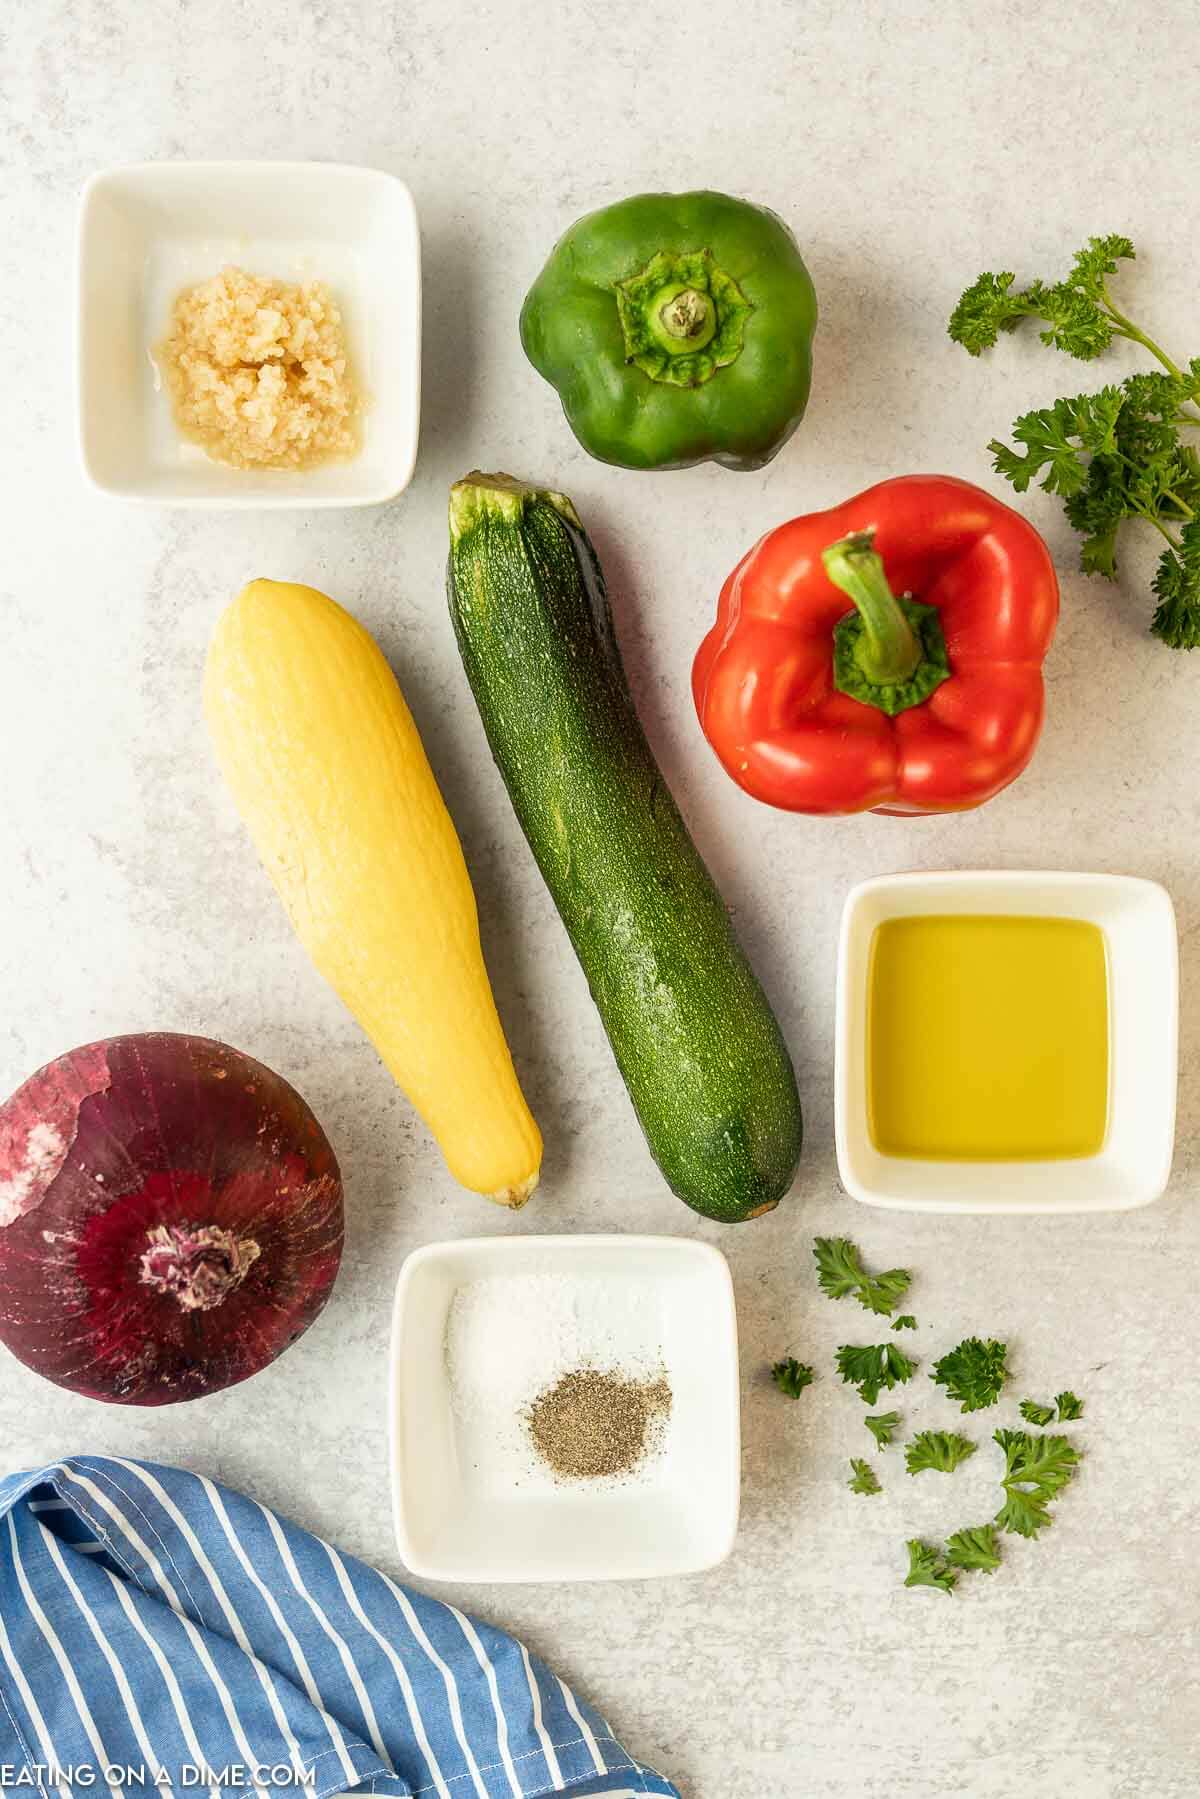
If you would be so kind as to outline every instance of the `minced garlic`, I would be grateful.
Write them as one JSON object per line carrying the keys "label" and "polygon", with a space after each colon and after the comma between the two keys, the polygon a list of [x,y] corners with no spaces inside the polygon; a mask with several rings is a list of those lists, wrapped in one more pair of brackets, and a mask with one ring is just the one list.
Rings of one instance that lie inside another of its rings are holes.
{"label": "minced garlic", "polygon": [[361,403],[350,372],[341,312],[321,282],[289,284],[228,267],[213,278],[181,293],[173,305],[168,333],[155,354],[172,399],[176,423],[185,437],[201,445],[213,460],[240,469],[264,467],[301,469],[355,454],[359,446],[357,424]]}

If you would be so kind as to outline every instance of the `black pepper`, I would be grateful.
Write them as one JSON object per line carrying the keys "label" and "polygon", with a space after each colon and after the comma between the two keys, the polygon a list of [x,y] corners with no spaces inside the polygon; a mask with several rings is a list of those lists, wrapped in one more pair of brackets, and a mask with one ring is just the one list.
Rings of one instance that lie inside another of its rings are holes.
{"label": "black pepper", "polygon": [[672,1394],[665,1374],[651,1381],[639,1380],[614,1372],[583,1368],[564,1374],[530,1404],[525,1417],[535,1447],[542,1460],[560,1477],[577,1479],[619,1476],[634,1471],[656,1441],[658,1429],[670,1413]]}

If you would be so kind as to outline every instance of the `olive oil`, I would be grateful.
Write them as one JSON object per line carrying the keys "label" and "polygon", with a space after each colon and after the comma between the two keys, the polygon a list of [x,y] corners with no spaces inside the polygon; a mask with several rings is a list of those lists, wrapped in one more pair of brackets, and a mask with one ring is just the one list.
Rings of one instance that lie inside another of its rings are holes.
{"label": "olive oil", "polygon": [[885,1155],[944,1161],[1023,1161],[1080,1158],[1099,1152],[1108,1126],[1109,1016],[1107,949],[1102,929],[1089,922],[1066,918],[954,915],[894,918],[879,925],[872,940],[868,981],[867,1062],[868,1123],[875,1148]]}

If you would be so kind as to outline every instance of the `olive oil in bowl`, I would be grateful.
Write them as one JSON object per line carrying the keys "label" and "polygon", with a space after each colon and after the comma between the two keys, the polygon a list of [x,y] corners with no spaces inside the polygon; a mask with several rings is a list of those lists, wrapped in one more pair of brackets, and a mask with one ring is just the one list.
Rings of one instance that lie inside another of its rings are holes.
{"label": "olive oil in bowl", "polygon": [[889,917],[876,928],[869,953],[867,1029],[867,1109],[870,1140],[882,1155],[935,1161],[1000,1162],[1063,1160],[1096,1156],[1105,1144],[1109,1106],[1109,983],[1106,939],[1098,924],[1071,917],[955,914]]}

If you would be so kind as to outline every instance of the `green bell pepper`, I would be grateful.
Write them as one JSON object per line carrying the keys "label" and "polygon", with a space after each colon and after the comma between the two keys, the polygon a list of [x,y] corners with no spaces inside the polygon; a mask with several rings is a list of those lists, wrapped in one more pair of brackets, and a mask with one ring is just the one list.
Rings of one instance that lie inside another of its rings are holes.
{"label": "green bell pepper", "polygon": [[792,234],[774,212],[715,191],[639,195],[582,217],[560,239],[526,298],[521,315],[521,341],[534,368],[557,389],[568,421],[585,450],[601,460],[636,469],[683,468],[710,459],[737,470],[758,468],[776,453],[803,417],[811,380],[811,343],[817,311],[813,285]]}

